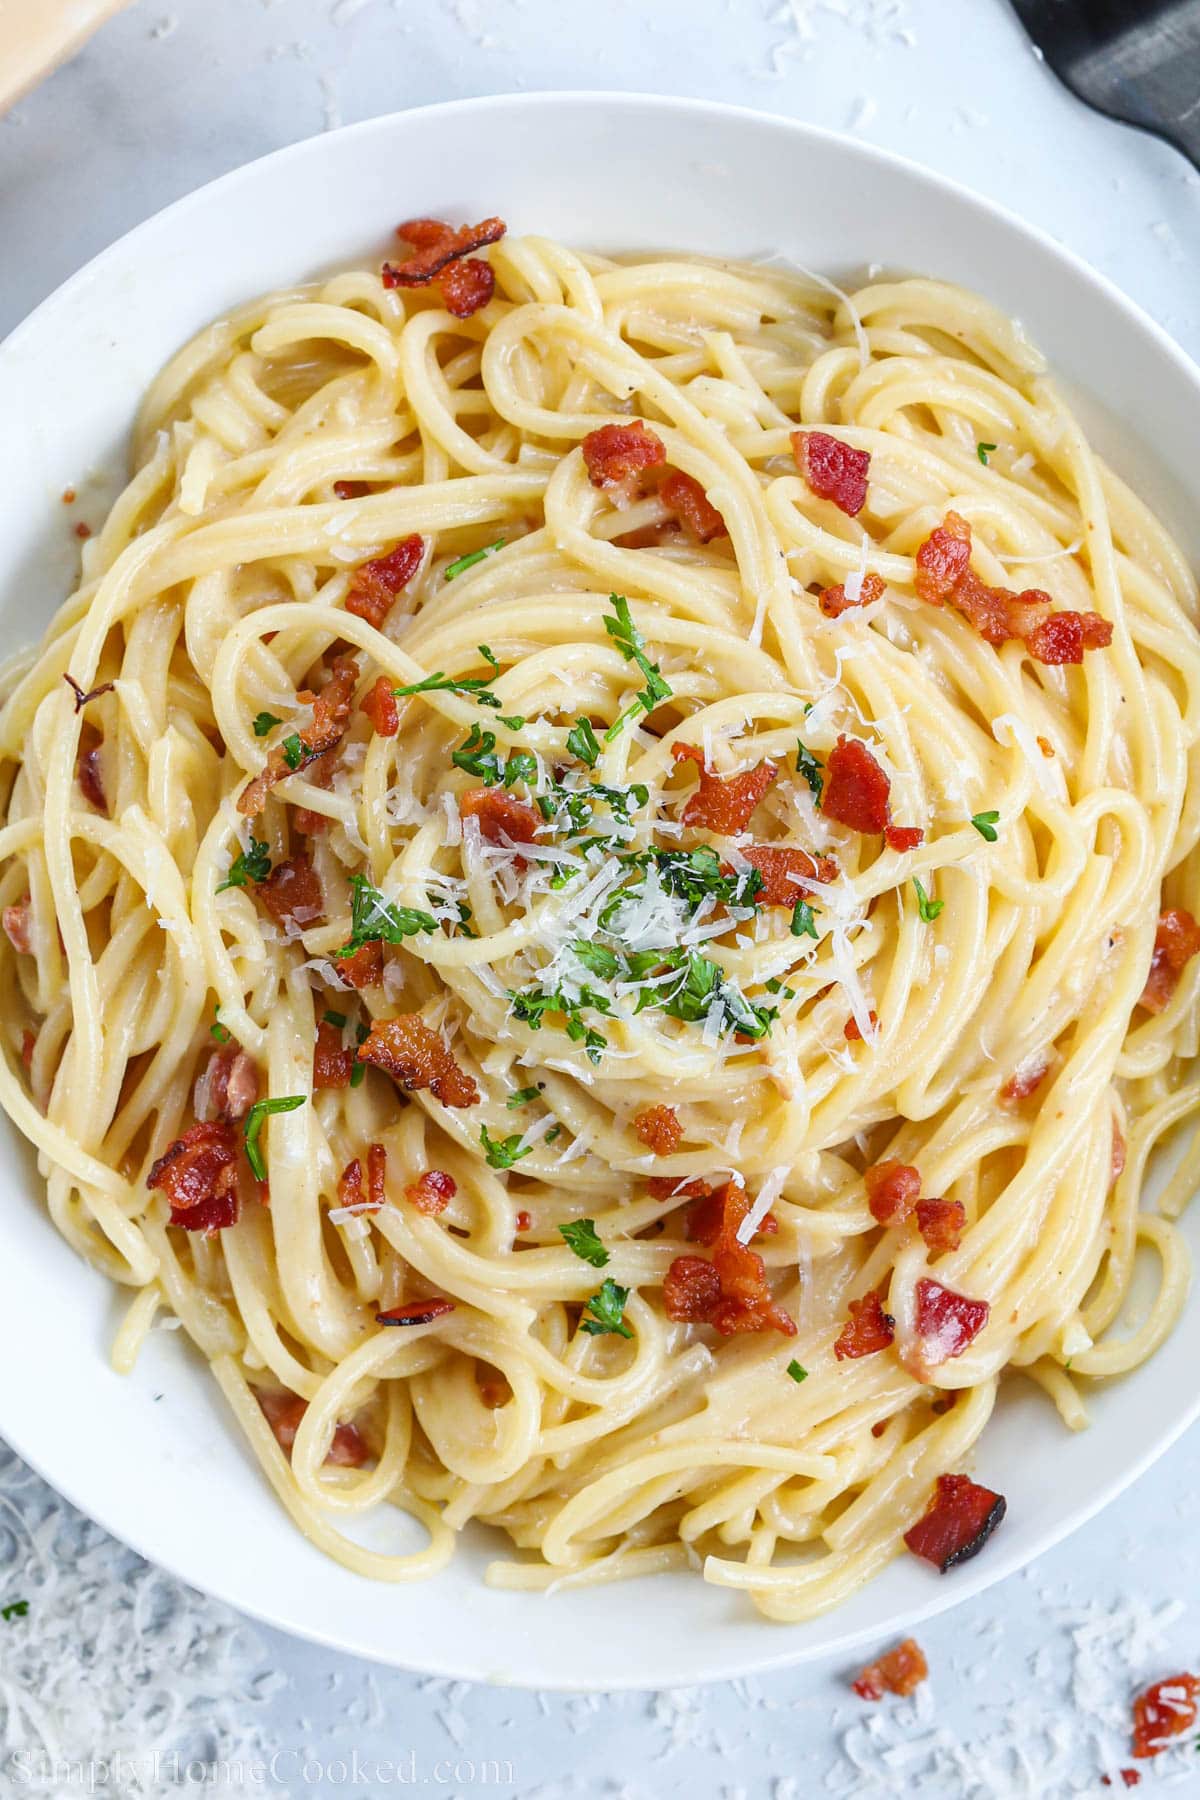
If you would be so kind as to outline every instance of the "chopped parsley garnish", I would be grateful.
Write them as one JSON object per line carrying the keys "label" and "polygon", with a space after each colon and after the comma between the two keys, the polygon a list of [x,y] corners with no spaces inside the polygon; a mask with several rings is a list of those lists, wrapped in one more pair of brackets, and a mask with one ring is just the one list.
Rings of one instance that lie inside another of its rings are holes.
{"label": "chopped parsley garnish", "polygon": [[289,770],[294,771],[298,770],[305,759],[306,752],[305,747],[299,735],[294,733],[283,739],[281,747],[284,759]]}
{"label": "chopped parsley garnish", "polygon": [[598,1064],[608,1041],[600,1031],[586,1025],[580,1012],[585,1006],[606,1015],[612,1012],[607,998],[588,987],[583,987],[577,1000],[568,999],[561,991],[533,989],[525,992],[508,990],[512,1016],[533,1030],[540,1030],[546,1013],[561,1013],[564,1018],[564,1030],[573,1042],[582,1043],[590,1061]]}
{"label": "chopped parsley garnish", "polygon": [[305,1104],[307,1095],[298,1094],[258,1101],[253,1104],[246,1116],[244,1130],[246,1155],[253,1173],[260,1180],[266,1180],[266,1168],[258,1141],[264,1119],[271,1115],[287,1113],[297,1109]]}
{"label": "chopped parsley garnish", "polygon": [[807,1378],[808,1372],[797,1360],[793,1359],[788,1363],[786,1372],[794,1382],[799,1383]]}
{"label": "chopped parsley garnish", "polygon": [[806,781],[813,795],[815,802],[819,804],[822,794],[824,782],[823,765],[798,737],[796,768]]}
{"label": "chopped parsley garnish", "polygon": [[612,593],[609,597],[617,618],[605,620],[605,629],[627,661],[633,661],[646,678],[646,687],[638,692],[635,704],[620,715],[606,733],[606,741],[611,741],[620,732],[628,718],[640,710],[649,715],[660,702],[672,697],[673,691],[662,675],[658,665],[651,662],[646,654],[644,637],[633,622],[628,601],[625,596]]}
{"label": "chopped parsley garnish", "polygon": [[267,711],[261,711],[255,718],[253,722],[253,730],[256,737],[262,738],[269,734],[272,728],[282,723],[280,718]]}
{"label": "chopped parsley garnish", "polygon": [[993,843],[997,841],[998,833],[995,828],[1001,816],[997,810],[991,810],[973,815],[970,822],[985,840]]}
{"label": "chopped parsley garnish", "polygon": [[978,442],[976,448],[976,453],[981,464],[988,467],[989,454],[995,451],[998,447],[996,443]]}
{"label": "chopped parsley garnish", "polygon": [[918,897],[918,910],[921,921],[925,923],[933,923],[944,909],[945,901],[931,899],[919,879],[914,877],[912,881]]}
{"label": "chopped parsley garnish", "polygon": [[422,931],[432,932],[437,930],[437,922],[430,913],[391,902],[360,873],[350,876],[352,891],[350,940],[332,953],[335,958],[349,957],[369,942],[378,941],[396,945]]}
{"label": "chopped parsley garnish", "polygon": [[597,1269],[604,1267],[610,1259],[609,1254],[596,1233],[594,1220],[587,1218],[575,1222],[558,1225],[558,1230],[574,1254]]}
{"label": "chopped parsley garnish", "polygon": [[791,935],[795,937],[808,936],[815,940],[819,937],[811,904],[801,897],[794,906],[790,926]]}
{"label": "chopped parsley garnish", "polygon": [[219,893],[233,887],[244,888],[250,880],[259,885],[269,877],[272,866],[267,842],[258,840],[251,834],[249,847],[239,853],[232,863],[227,878],[214,890]]}
{"label": "chopped parsley garnish", "polygon": [[479,936],[470,923],[472,915],[471,907],[464,902],[457,902],[458,921],[456,928],[456,934],[469,939],[475,939]]}
{"label": "chopped parsley garnish", "polygon": [[[351,1088],[358,1088],[365,1078],[367,1065],[356,1059],[351,1070],[349,1084]],[[370,1035],[369,1028],[360,1022],[356,1027],[356,1045],[361,1046]]]}
{"label": "chopped parsley garnish", "polygon": [[230,1041],[231,1033],[220,1021],[220,1009],[219,1004],[214,1004],[214,1022],[209,1026],[210,1034],[218,1044],[223,1045]]}
{"label": "chopped parsley garnish", "polygon": [[538,760],[532,753],[519,751],[508,758],[504,773],[504,787],[511,787],[518,781],[524,781],[528,784],[536,781],[538,772]]}
{"label": "chopped parsley garnish", "polygon": [[416,694],[443,691],[474,699],[478,704],[498,710],[501,703],[486,685],[499,671],[499,661],[487,645],[479,645],[478,650],[483,659],[491,665],[492,673],[488,676],[465,678],[449,676],[439,670],[416,683],[394,688],[393,693],[398,697],[407,697]]}
{"label": "chopped parsley garnish", "polygon": [[472,725],[468,738],[450,755],[453,764],[490,785],[497,783],[501,780],[503,769],[499,758],[495,755],[496,737],[492,731],[483,730],[477,723]]}
{"label": "chopped parsley garnish", "polygon": [[514,1110],[535,1100],[539,1097],[540,1089],[535,1085],[518,1090],[509,1096],[506,1103],[508,1110]]}
{"label": "chopped parsley garnish", "polygon": [[590,721],[585,717],[581,717],[567,735],[567,750],[590,768],[596,767],[600,754],[600,745]]}
{"label": "chopped parsley garnish", "polygon": [[[708,898],[730,906],[752,906],[765,881],[757,869],[749,868],[741,872],[724,873],[720,857],[711,845],[701,845],[691,850],[653,847],[643,852],[629,853],[621,858],[634,868],[656,867],[663,890],[685,902],[692,913]],[[635,887],[618,890],[601,914],[601,924],[606,930],[624,902],[639,891]]]}
{"label": "chopped parsley garnish", "polygon": [[325,1010],[322,1016],[323,1022],[343,1031],[347,1023],[347,1016],[341,1012],[330,1010]]}
{"label": "chopped parsley garnish", "polygon": [[0,1619],[7,1623],[19,1618],[27,1617],[29,1610],[29,1601],[25,1599],[20,1599],[0,1606]]}
{"label": "chopped parsley garnish", "polygon": [[465,555],[449,565],[444,572],[444,580],[449,581],[482,561],[490,554],[504,546],[506,540],[502,537],[493,543]]}
{"label": "chopped parsley garnish", "polygon": [[527,719],[522,715],[499,715],[499,722],[508,728],[517,731],[523,729]]}
{"label": "chopped parsley garnish", "polygon": [[536,804],[546,822],[555,822],[561,814],[565,814],[571,832],[577,835],[586,831],[592,825],[594,808],[600,804],[606,805],[612,815],[623,823],[628,823],[631,808],[646,806],[650,790],[640,782],[625,789],[592,782],[585,788],[569,789],[555,783],[548,793],[538,796]]}
{"label": "chopped parsley garnish", "polygon": [[733,1030],[754,1040],[765,1037],[778,1014],[778,1009],[752,1005],[734,983],[727,980],[719,964],[693,950],[666,953],[661,959],[670,966],[682,969],[684,979],[670,995],[652,998],[650,1002],[672,1017],[688,1022],[705,1022],[710,1013],[718,1009],[724,1012],[724,1031]]}
{"label": "chopped parsley garnish", "polygon": [[624,1320],[623,1315],[630,1291],[607,1277],[597,1292],[586,1302],[585,1313],[592,1316],[580,1318],[580,1329],[590,1335],[616,1334],[626,1338],[633,1337],[632,1330]]}
{"label": "chopped parsley garnish", "polygon": [[485,1154],[488,1166],[497,1170],[509,1170],[515,1163],[531,1153],[532,1146],[521,1147],[522,1134],[514,1134],[497,1141],[491,1137],[486,1126],[480,1126],[480,1142]]}
{"label": "chopped parsley garnish", "polygon": [[774,994],[780,994],[789,999],[795,997],[795,990],[785,985],[779,978],[772,977],[763,982],[766,990]]}

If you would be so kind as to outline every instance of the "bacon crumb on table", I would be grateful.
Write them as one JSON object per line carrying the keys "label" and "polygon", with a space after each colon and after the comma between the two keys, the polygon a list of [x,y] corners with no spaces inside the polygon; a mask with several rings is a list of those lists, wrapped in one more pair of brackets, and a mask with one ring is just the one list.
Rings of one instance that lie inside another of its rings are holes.
{"label": "bacon crumb on table", "polygon": [[878,1701],[888,1692],[907,1698],[928,1675],[928,1665],[925,1655],[914,1639],[908,1638],[880,1658],[864,1667],[851,1684],[854,1692],[863,1700]]}
{"label": "bacon crumb on table", "polygon": [[779,771],[769,760],[731,777],[719,777],[707,769],[703,750],[698,746],[677,742],[670,747],[675,762],[691,761],[698,766],[699,786],[686,802],[681,817],[683,825],[706,829],[722,835],[734,835],[746,829],[754,812]]}
{"label": "bacon crumb on table", "polygon": [[933,1498],[924,1515],[904,1535],[904,1542],[912,1553],[932,1563],[943,1573],[978,1554],[1005,1515],[1006,1503],[1004,1497],[961,1474],[943,1474],[938,1477]]}
{"label": "bacon crumb on table", "polygon": [[358,1060],[380,1068],[407,1091],[427,1089],[448,1108],[471,1106],[479,1101],[479,1091],[474,1079],[460,1068],[450,1048],[439,1033],[431,1028],[419,1014],[406,1014],[392,1018],[373,1021],[369,1035],[357,1051]]}
{"label": "bacon crumb on table", "polygon": [[1139,1003],[1147,1011],[1158,1015],[1164,1010],[1173,996],[1186,964],[1200,951],[1200,926],[1189,910],[1173,907],[1160,913],[1149,973]]}
{"label": "bacon crumb on table", "polygon": [[660,1104],[645,1109],[637,1114],[632,1121],[634,1132],[638,1139],[656,1155],[669,1155],[676,1150],[683,1137],[683,1130],[674,1108]]}
{"label": "bacon crumb on table", "polygon": [[1152,1684],[1134,1699],[1133,1706],[1133,1753],[1136,1758],[1147,1759],[1157,1755],[1168,1746],[1171,1739],[1190,1729],[1196,1721],[1200,1679],[1185,1671]]}
{"label": "bacon crumb on table", "polygon": [[824,432],[815,430],[799,430],[792,433],[790,439],[797,467],[810,488],[818,497],[830,500],[850,517],[857,516],[867,499],[870,454]]}

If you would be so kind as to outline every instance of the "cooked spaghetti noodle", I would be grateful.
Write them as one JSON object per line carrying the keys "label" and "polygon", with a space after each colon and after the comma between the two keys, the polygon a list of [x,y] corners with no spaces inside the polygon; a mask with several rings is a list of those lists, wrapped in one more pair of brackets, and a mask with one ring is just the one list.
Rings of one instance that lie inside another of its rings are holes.
{"label": "cooked spaghetti noodle", "polygon": [[[1194,580],[1164,528],[1095,453],[1019,328],[975,296],[928,280],[874,281],[851,295],[788,269],[685,258],[609,260],[545,241],[411,223],[409,260],[268,296],[216,323],[177,355],[145,398],[129,485],[83,553],[82,583],[8,680],[1,718],[4,1108],[37,1148],[53,1220],[77,1251],[132,1294],[114,1360],[127,1369],[160,1307],[183,1322],[287,1510],[315,1543],[353,1569],[391,1581],[432,1574],[471,1520],[502,1528],[516,1548],[489,1576],[509,1587],[567,1586],[690,1564],[785,1621],[833,1606],[909,1545],[943,1566],[976,1548],[1003,1508],[970,1481],[937,1490],[986,1497],[973,1525],[943,1542],[934,1482],[969,1465],[1004,1375],[1026,1372],[1076,1428],[1089,1387],[1150,1357],[1184,1305],[1188,1258],[1172,1219],[1200,1173],[1190,1151],[1156,1212],[1138,1203],[1150,1154],[1196,1107],[1197,1000],[1200,659]],[[395,1556],[359,1546],[353,1518],[387,1500],[425,1527],[424,1548]],[[1116,1332],[1141,1246],[1155,1252],[1158,1283],[1140,1325]]]}

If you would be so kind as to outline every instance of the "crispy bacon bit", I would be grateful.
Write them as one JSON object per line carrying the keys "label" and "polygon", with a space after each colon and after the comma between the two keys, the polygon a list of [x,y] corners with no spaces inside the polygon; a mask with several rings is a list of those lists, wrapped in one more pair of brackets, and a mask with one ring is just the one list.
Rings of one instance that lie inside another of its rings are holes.
{"label": "crispy bacon bit", "polygon": [[689,533],[701,543],[706,543],[719,536],[726,534],[727,528],[720,512],[711,504],[701,484],[688,474],[678,470],[672,470],[663,482],[659,493],[665,506],[674,512]]}
{"label": "crispy bacon bit", "polygon": [[275,865],[266,879],[256,887],[257,894],[272,919],[286,932],[298,932],[320,920],[324,913],[324,899],[319,879],[307,854],[302,852]]}
{"label": "crispy bacon bit", "polygon": [[852,1683],[852,1689],[862,1699],[876,1702],[882,1699],[886,1691],[901,1697],[908,1697],[928,1675],[927,1660],[922,1650],[913,1639],[908,1638],[876,1661],[866,1666]]}
{"label": "crispy bacon bit", "polygon": [[213,1052],[202,1076],[197,1083],[197,1098],[204,1101],[203,1106],[196,1104],[197,1116],[202,1119],[213,1119],[232,1124],[244,1118],[258,1097],[258,1076],[255,1064],[247,1053],[234,1045],[227,1045]]}
{"label": "crispy bacon bit", "polygon": [[712,1263],[701,1257],[685,1255],[675,1258],[669,1266],[663,1285],[664,1305],[668,1318],[678,1322],[708,1322],[721,1297],[721,1278]]}
{"label": "crispy bacon bit", "polygon": [[[748,1210],[742,1191],[734,1184],[727,1184],[723,1187],[703,1191],[694,1204],[689,1207],[685,1221],[685,1235],[689,1240],[711,1247],[724,1235],[733,1236]],[[769,1211],[759,1223],[757,1235],[775,1235],[778,1231],[778,1221]],[[729,1216],[731,1187],[737,1199],[732,1202],[733,1216]]]}
{"label": "crispy bacon bit", "polygon": [[517,1235],[528,1233],[532,1227],[532,1216],[527,1210],[522,1209],[517,1212],[514,1219],[514,1230]]}
{"label": "crispy bacon bit", "polygon": [[821,590],[818,599],[820,609],[826,617],[836,618],[848,610],[868,605],[881,598],[886,590],[886,585],[882,578],[873,574],[867,574],[862,577],[859,599],[855,600],[847,597],[844,584],[840,583]]}
{"label": "crispy bacon bit", "polygon": [[25,1027],[22,1032],[21,1061],[27,1072],[32,1070],[33,1058],[37,1042],[37,1035],[30,1027]]}
{"label": "crispy bacon bit", "polygon": [[[1137,1770],[1127,1767],[1118,1771],[1123,1785],[1127,1788],[1133,1788],[1141,1783],[1141,1775]],[[1100,1777],[1101,1785],[1112,1786],[1112,1781],[1109,1775],[1105,1774]]]}
{"label": "crispy bacon bit", "polygon": [[1197,1717],[1197,1696],[1200,1692],[1200,1679],[1187,1671],[1154,1683],[1133,1701],[1133,1755],[1140,1759],[1152,1758],[1166,1748],[1170,1739],[1191,1728]]}
{"label": "crispy bacon bit", "polygon": [[724,1337],[774,1328],[786,1336],[795,1336],[797,1327],[788,1313],[773,1303],[761,1256],[737,1239],[737,1230],[749,1213],[750,1203],[745,1190],[732,1181],[700,1204],[711,1211],[697,1227],[704,1241],[713,1243],[712,1261],[686,1256],[673,1260],[664,1285],[664,1303],[668,1316],[681,1321],[709,1323]]}
{"label": "crispy bacon bit", "polygon": [[886,845],[897,852],[907,852],[920,846],[924,837],[924,832],[921,828],[887,825],[884,833]]}
{"label": "crispy bacon bit", "polygon": [[839,1360],[857,1359],[885,1349],[894,1341],[895,1322],[892,1316],[884,1311],[881,1290],[874,1290],[861,1298],[848,1303],[850,1315],[834,1345],[834,1355]]}
{"label": "crispy bacon bit", "polygon": [[699,786],[687,801],[681,816],[683,824],[713,831],[723,835],[733,835],[746,829],[750,819],[778,772],[775,765],[767,761],[737,775],[722,778],[706,770],[703,749],[697,746],[678,742],[672,745],[672,756],[677,763],[687,760],[696,764],[699,771]]}
{"label": "crispy bacon bit", "polygon": [[476,1364],[475,1377],[481,1402],[484,1406],[494,1411],[509,1401],[512,1397],[511,1385],[503,1374],[489,1365]]}
{"label": "crispy bacon bit", "polygon": [[79,785],[85,799],[100,812],[107,816],[109,808],[103,781],[103,771],[100,745],[98,744],[81,752],[78,759],[77,770]]}
{"label": "crispy bacon bit", "polygon": [[371,723],[376,734],[383,737],[395,737],[399,728],[399,710],[391,682],[384,676],[380,676],[361,702],[361,709]]}
{"label": "crispy bacon bit", "polygon": [[912,1553],[932,1563],[943,1573],[969,1559],[979,1552],[1005,1515],[1006,1503],[1004,1497],[960,1474],[943,1474],[938,1477],[934,1497],[922,1518],[904,1534],[904,1541]]}
{"label": "crispy bacon bit", "polygon": [[990,1313],[989,1302],[966,1296],[946,1288],[930,1278],[921,1278],[916,1285],[916,1332],[920,1341],[920,1360],[923,1372],[927,1373],[946,1361],[962,1354],[986,1324]]}
{"label": "crispy bacon bit", "polygon": [[383,944],[378,940],[371,940],[349,955],[337,958],[335,965],[340,981],[346,986],[361,991],[369,987],[378,985],[383,981],[384,961]]}
{"label": "crispy bacon bit", "polygon": [[856,516],[861,510],[867,498],[870,454],[823,432],[798,430],[791,434],[791,443],[798,470],[817,497],[830,500],[849,516]]}
{"label": "crispy bacon bit", "polygon": [[424,550],[424,540],[415,534],[404,539],[385,555],[362,564],[353,571],[345,603],[346,611],[367,621],[377,630],[381,629],[397,597],[419,569]]}
{"label": "crispy bacon bit", "polygon": [[336,496],[343,500],[355,499],[367,496],[371,492],[369,484],[359,480],[342,480],[333,482],[333,489]]}
{"label": "crispy bacon bit", "polygon": [[[838,865],[834,858],[823,855],[814,857],[800,848],[750,845],[741,847],[740,855],[762,875],[763,885],[753,901],[756,905],[794,907],[798,899],[809,896],[813,891],[810,883],[830,883],[837,879]],[[722,874],[734,873],[731,865],[722,864]]]}
{"label": "crispy bacon bit", "polygon": [[440,275],[438,282],[445,307],[456,318],[465,319],[488,304],[495,293],[495,276],[490,264],[482,260],[474,259],[452,263]]}
{"label": "crispy bacon bit", "polygon": [[1124,1170],[1127,1158],[1127,1143],[1114,1119],[1112,1130],[1112,1140],[1110,1174],[1110,1187],[1116,1184]]}
{"label": "crispy bacon bit", "polygon": [[[297,1395],[283,1390],[273,1391],[254,1389],[255,1397],[280,1447],[289,1458],[301,1422],[307,1410],[307,1402]],[[370,1451],[354,1424],[347,1423],[336,1426],[326,1459],[327,1464],[350,1467],[360,1467],[369,1459]]]}
{"label": "crispy bacon bit", "polygon": [[396,237],[413,247],[413,254],[401,265],[384,264],[382,274],[383,285],[387,288],[410,288],[429,284],[454,262],[501,239],[507,230],[504,221],[494,215],[473,226],[465,225],[456,229],[439,220],[425,219],[410,220],[396,227]]}
{"label": "crispy bacon bit", "polygon": [[338,1194],[339,1204],[345,1207],[362,1207],[364,1203],[364,1190],[361,1160],[355,1157],[344,1169],[338,1181]]}
{"label": "crispy bacon bit", "polygon": [[935,1198],[918,1200],[916,1208],[917,1225],[921,1236],[929,1249],[935,1252],[958,1250],[966,1221],[965,1207],[962,1202]]}
{"label": "crispy bacon bit", "polygon": [[1110,645],[1113,626],[1094,612],[1054,611],[1051,595],[1037,588],[1018,592],[985,584],[970,567],[971,526],[953,510],[918,548],[915,560],[914,586],[920,599],[937,606],[949,602],[990,643],[997,647],[1010,640],[1022,641],[1033,661],[1052,666],[1082,663],[1085,651]]}
{"label": "crispy bacon bit", "polygon": [[19,902],[5,906],[0,917],[4,931],[15,951],[21,954],[29,954],[32,948],[30,933],[31,915],[31,898],[27,893]]}
{"label": "crispy bacon bit", "polygon": [[435,1216],[443,1212],[457,1191],[457,1184],[449,1174],[436,1168],[424,1172],[417,1180],[406,1187],[405,1196],[418,1212],[430,1216]]}
{"label": "crispy bacon bit", "polygon": [[681,1201],[688,1198],[705,1197],[714,1191],[708,1184],[698,1177],[683,1180],[670,1176],[650,1176],[647,1181],[647,1190],[654,1199],[674,1199]]}
{"label": "crispy bacon bit", "polygon": [[[357,662],[350,656],[339,656],[334,661],[330,680],[319,694],[313,696],[313,720],[297,734],[304,752],[297,769],[304,769],[337,745],[344,734],[350,714],[359,672]],[[236,804],[243,817],[255,817],[263,809],[269,790],[296,771],[288,766],[282,743],[271,750],[264,769],[246,785]]]}
{"label": "crispy bacon bit", "polygon": [[239,1213],[236,1142],[231,1125],[221,1122],[200,1122],[190,1127],[154,1162],[147,1177],[147,1188],[165,1193],[171,1205],[170,1223],[209,1234],[235,1224]]}
{"label": "crispy bacon bit", "polygon": [[1139,1004],[1150,1013],[1159,1014],[1165,1009],[1174,994],[1184,967],[1200,949],[1200,926],[1190,912],[1184,909],[1174,908],[1161,911],[1156,932],[1154,948],[1147,980]]}
{"label": "crispy bacon bit", "polygon": [[384,1326],[409,1327],[427,1324],[454,1311],[456,1303],[441,1297],[432,1297],[427,1299],[412,1301],[384,1312],[377,1312],[375,1316],[377,1323]]}
{"label": "crispy bacon bit", "polygon": [[[843,1028],[843,1035],[848,1042],[854,1042],[863,1041],[863,1034],[856,1018],[852,1014],[846,1021]],[[868,1018],[872,1031],[877,1030],[879,1023],[879,1017],[874,1008],[869,1009]]]}
{"label": "crispy bacon bit", "polygon": [[469,789],[459,796],[459,812],[462,819],[477,818],[482,835],[491,843],[531,843],[535,841],[541,820],[532,807],[510,795],[486,787]]}
{"label": "crispy bacon bit", "polygon": [[387,1201],[386,1182],[387,1152],[383,1144],[373,1143],[368,1147],[367,1170],[367,1193],[370,1205],[378,1211]]}
{"label": "crispy bacon bit", "polygon": [[1029,1097],[1040,1086],[1051,1066],[1050,1058],[1039,1057],[1022,1062],[999,1089],[1001,1102],[1019,1102]]}
{"label": "crispy bacon bit", "polygon": [[608,424],[593,430],[584,437],[581,447],[589,478],[593,486],[614,492],[629,500],[640,490],[642,472],[665,463],[665,447],[656,433],[638,419],[625,424]]}
{"label": "crispy bacon bit", "polygon": [[889,812],[890,780],[883,769],[863,743],[840,735],[827,760],[821,810],[829,818],[865,834],[884,833],[890,821]]}
{"label": "crispy bacon bit", "polygon": [[867,1168],[864,1178],[867,1190],[869,1210],[878,1223],[889,1226],[902,1224],[912,1212],[920,1192],[921,1181],[919,1171],[894,1159]]}
{"label": "crispy bacon bit", "polygon": [[476,1104],[480,1096],[474,1079],[460,1069],[449,1047],[439,1033],[430,1028],[419,1014],[406,1014],[373,1022],[369,1036],[358,1050],[358,1060],[378,1066],[408,1092],[426,1088],[447,1107],[463,1107]]}
{"label": "crispy bacon bit", "polygon": [[683,1129],[674,1108],[666,1105],[654,1105],[637,1114],[632,1121],[635,1135],[656,1155],[669,1155],[676,1150],[683,1137]]}
{"label": "crispy bacon bit", "polygon": [[[339,751],[336,747],[306,766],[305,774],[310,784],[326,790],[331,788],[338,761]],[[291,814],[290,822],[295,832],[301,835],[314,835],[325,831],[331,822],[325,814],[306,807],[294,807]]]}

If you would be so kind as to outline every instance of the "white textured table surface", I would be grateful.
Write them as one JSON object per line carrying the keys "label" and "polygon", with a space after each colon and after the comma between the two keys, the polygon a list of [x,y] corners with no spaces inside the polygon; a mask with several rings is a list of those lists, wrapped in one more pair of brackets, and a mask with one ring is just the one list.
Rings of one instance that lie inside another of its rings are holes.
{"label": "white textured table surface", "polygon": [[[922,1701],[869,1709],[847,1692],[845,1668],[813,1666],[772,1678],[671,1694],[561,1700],[395,1675],[248,1626],[143,1564],[72,1513],[0,1448],[0,1605],[27,1598],[29,1611],[0,1624],[0,1796],[360,1793],[380,1797],[415,1786],[459,1796],[760,1796],[790,1800],[828,1793],[917,1794],[924,1800],[1123,1791],[1129,1697],[1140,1682],[1198,1663],[1200,1443],[1193,1434],[1116,1506],[1021,1578],[921,1630],[933,1674]],[[335,124],[450,96],[541,87],[653,88],[739,102],[854,131],[952,174],[1050,230],[1114,278],[1199,355],[1200,179],[1167,147],[1089,115],[1062,92],[1032,55],[1002,0],[606,0],[142,0],[0,125],[0,329],[6,329],[91,254],[166,202],[242,161]],[[1183,1751],[1144,1769],[1144,1785],[1200,1795],[1200,1754]],[[397,214],[419,208],[419,191],[398,191]]]}

